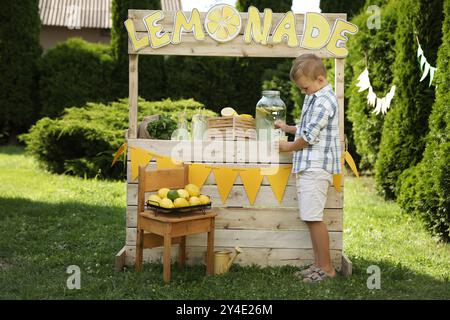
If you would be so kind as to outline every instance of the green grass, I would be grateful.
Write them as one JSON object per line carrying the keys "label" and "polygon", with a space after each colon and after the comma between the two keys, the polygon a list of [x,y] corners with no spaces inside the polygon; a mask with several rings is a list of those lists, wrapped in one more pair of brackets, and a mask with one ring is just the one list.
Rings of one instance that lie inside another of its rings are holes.
{"label": "green grass", "polygon": [[[345,197],[344,245],[346,253],[353,263],[353,276],[349,278],[340,277],[315,285],[304,285],[293,277],[294,267],[277,267],[269,268],[233,266],[229,273],[221,276],[204,277],[204,267],[187,267],[181,271],[174,267],[170,284],[166,285],[162,282],[162,266],[158,264],[146,264],[142,273],[138,274],[130,267],[119,273],[114,272],[114,257],[125,241],[125,183],[91,180],[50,174],[39,168],[33,159],[24,154],[21,148],[0,146],[0,299],[259,299],[450,299],[450,246],[434,241],[418,220],[402,213],[394,202],[386,202],[375,194],[373,179],[366,177],[358,179],[346,178]],[[78,265],[81,270],[81,290],[69,290],[66,286],[67,277],[66,268],[70,265]],[[372,264],[381,268],[381,290],[369,290],[366,285],[368,276],[367,269]]]}

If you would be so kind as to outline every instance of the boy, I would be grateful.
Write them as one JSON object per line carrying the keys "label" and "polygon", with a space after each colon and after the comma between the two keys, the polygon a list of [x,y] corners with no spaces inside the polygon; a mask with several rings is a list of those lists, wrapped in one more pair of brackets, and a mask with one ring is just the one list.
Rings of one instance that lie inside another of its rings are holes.
{"label": "boy", "polygon": [[290,78],[302,92],[306,94],[302,110],[300,123],[295,126],[290,126],[280,120],[275,123],[276,127],[286,132],[295,134],[294,142],[280,141],[280,152],[289,152],[294,151],[292,172],[296,174],[296,178],[300,215],[301,219],[306,222],[309,229],[314,253],[314,263],[304,270],[296,272],[296,276],[303,277],[303,282],[319,282],[326,278],[334,278],[336,274],[330,258],[328,229],[323,222],[323,213],[327,197],[327,192],[332,180],[332,175],[340,172],[340,148],[338,118],[338,103],[332,88],[326,80],[326,69],[321,59],[313,54],[304,54],[294,60],[290,73]]}

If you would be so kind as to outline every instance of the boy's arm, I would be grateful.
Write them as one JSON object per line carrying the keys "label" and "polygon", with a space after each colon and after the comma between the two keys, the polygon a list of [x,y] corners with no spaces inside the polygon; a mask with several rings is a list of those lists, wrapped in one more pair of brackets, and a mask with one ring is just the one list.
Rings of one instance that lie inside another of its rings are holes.
{"label": "boy's arm", "polygon": [[280,141],[279,144],[279,152],[287,152],[298,151],[305,148],[309,146],[309,143],[302,138],[298,138],[293,141],[294,142]]}
{"label": "boy's arm", "polygon": [[274,124],[275,126],[275,128],[279,128],[283,131],[291,134],[295,134],[297,130],[297,127],[295,126],[291,126],[287,125],[284,121],[277,119]]}

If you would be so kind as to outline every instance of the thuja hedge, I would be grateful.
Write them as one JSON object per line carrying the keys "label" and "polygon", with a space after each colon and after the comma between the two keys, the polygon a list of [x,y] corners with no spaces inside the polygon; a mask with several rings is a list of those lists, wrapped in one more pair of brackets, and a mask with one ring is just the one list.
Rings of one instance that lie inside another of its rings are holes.
{"label": "thuja hedge", "polygon": [[428,132],[428,120],[435,97],[434,87],[428,87],[428,81],[419,82],[421,74],[416,54],[417,50],[416,33],[419,38],[429,63],[436,66],[437,52],[442,40],[443,0],[401,0],[399,6],[398,23],[395,34],[395,46],[396,58],[393,65],[394,83],[397,88],[396,95],[384,122],[379,154],[375,166],[376,180],[379,191],[387,198],[392,199],[396,197],[396,185],[398,178],[402,172],[420,161],[425,148],[425,138]]}
{"label": "thuja hedge", "polygon": [[443,27],[442,45],[439,50],[437,66],[438,70],[436,76],[436,101],[433,106],[429,122],[430,130],[426,140],[427,144],[422,161],[417,165],[405,171],[401,176],[398,182],[399,195],[397,201],[404,210],[422,217],[431,232],[445,241],[450,241],[450,172],[449,168],[450,158],[450,74],[449,70],[450,66],[450,0],[445,0],[445,11],[446,15]]}
{"label": "thuja hedge", "polygon": [[374,107],[367,105],[367,95],[368,91],[360,92],[357,86],[358,78],[365,68],[369,69],[370,80],[374,90],[378,97],[382,97],[386,95],[393,84],[393,73],[392,66],[395,60],[395,39],[394,35],[397,25],[398,1],[392,1],[380,9],[382,17],[380,29],[368,29],[366,22],[369,15],[364,11],[351,21],[358,25],[360,30],[358,34],[351,38],[348,46],[349,50],[348,65],[352,70],[352,78],[346,91],[346,97],[348,101],[347,116],[352,125],[353,137],[357,152],[361,158],[359,164],[360,170],[372,170],[377,159],[383,126],[384,115],[373,113]]}
{"label": "thuja hedge", "polygon": [[[129,126],[128,121],[128,99],[106,104],[98,103],[89,103],[82,107],[75,107],[67,108],[62,116],[56,120],[46,117],[40,120],[30,129],[29,133],[21,136],[21,140],[25,141],[27,152],[38,159],[45,168],[51,172],[91,178],[95,177],[115,179],[123,179],[126,175],[124,163],[120,160],[115,166],[111,167],[111,163],[115,152],[125,140],[124,133]],[[155,114],[166,115],[176,119],[178,112],[185,110],[189,121],[193,114],[204,106],[192,99],[175,101],[166,100],[151,103],[140,98],[138,120],[140,120],[145,116]],[[206,115],[214,115],[212,111],[207,110]]]}

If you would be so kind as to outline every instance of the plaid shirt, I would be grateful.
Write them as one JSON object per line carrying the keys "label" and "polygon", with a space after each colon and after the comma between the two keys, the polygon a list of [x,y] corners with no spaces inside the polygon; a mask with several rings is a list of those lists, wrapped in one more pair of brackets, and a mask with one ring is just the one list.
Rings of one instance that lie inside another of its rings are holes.
{"label": "plaid shirt", "polygon": [[301,119],[299,124],[297,124],[296,139],[302,138],[309,143],[309,146],[301,150],[294,152],[292,173],[297,173],[309,169],[323,169],[332,174],[340,173],[340,162],[341,154],[339,134],[338,115],[338,105],[336,97],[330,84],[321,89],[312,95],[306,95],[302,109]]}

